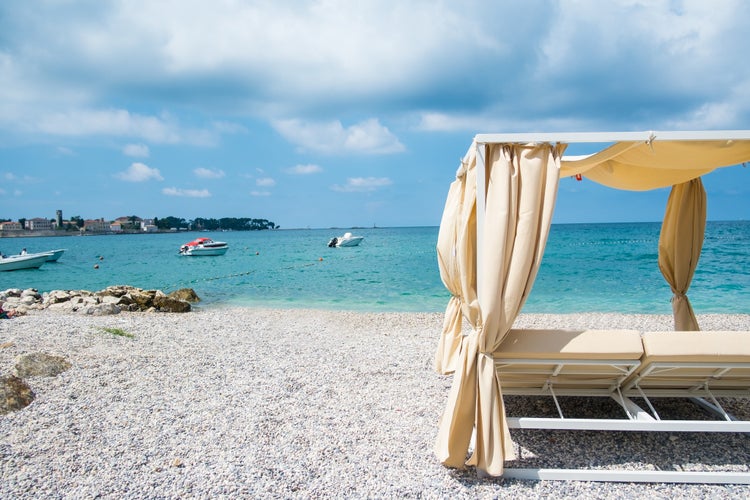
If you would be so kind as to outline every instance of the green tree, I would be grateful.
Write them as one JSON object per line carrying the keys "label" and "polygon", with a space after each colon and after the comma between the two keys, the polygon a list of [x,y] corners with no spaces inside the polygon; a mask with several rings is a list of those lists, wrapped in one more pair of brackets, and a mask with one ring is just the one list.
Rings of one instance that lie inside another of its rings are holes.
{"label": "green tree", "polygon": [[155,220],[155,224],[159,229],[168,230],[174,228],[187,228],[188,224],[186,220],[182,218],[172,217],[174,216],[169,216],[161,219]]}
{"label": "green tree", "polygon": [[76,227],[81,228],[84,226],[84,221],[81,217],[77,215],[75,216],[70,217],[70,223],[74,224]]}

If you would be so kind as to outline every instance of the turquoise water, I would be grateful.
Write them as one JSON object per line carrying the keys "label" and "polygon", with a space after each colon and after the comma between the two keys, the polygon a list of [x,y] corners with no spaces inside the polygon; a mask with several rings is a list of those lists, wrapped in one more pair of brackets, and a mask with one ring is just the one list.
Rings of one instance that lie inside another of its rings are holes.
{"label": "turquoise water", "polygon": [[[291,308],[305,307],[367,311],[443,311],[449,296],[440,280],[435,253],[438,227],[374,228],[352,231],[366,237],[361,246],[352,248],[327,248],[328,239],[344,232],[340,230],[291,230],[244,232],[200,233],[228,243],[231,249],[222,257],[181,257],[176,254],[180,245],[196,237],[195,233],[6,239],[0,240],[0,251],[16,254],[24,246],[31,252],[63,248],[67,250],[58,263],[46,263],[41,269],[0,273],[0,289],[15,288],[99,290],[113,284],[126,284],[142,288],[168,291],[185,287],[193,288],[203,300],[201,305],[254,305]],[[571,224],[553,225],[542,266],[524,312],[580,312],[671,313],[671,293],[657,267],[658,223],[628,224]],[[689,295],[697,313],[750,313],[750,222],[714,222],[708,224],[705,245]]]}

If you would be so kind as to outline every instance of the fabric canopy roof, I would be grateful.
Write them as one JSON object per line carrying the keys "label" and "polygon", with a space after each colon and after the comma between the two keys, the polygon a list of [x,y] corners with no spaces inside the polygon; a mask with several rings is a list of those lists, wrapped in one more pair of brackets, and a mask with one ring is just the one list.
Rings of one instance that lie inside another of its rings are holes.
{"label": "fabric canopy roof", "polygon": [[668,132],[651,132],[556,134],[480,134],[475,137],[476,144],[541,142],[559,142],[569,144],[587,142],[607,143],[612,144],[597,153],[583,157],[564,157],[561,164],[560,177],[581,175],[592,181],[617,189],[640,191],[668,187],[695,179],[720,167],[737,165],[750,160],[750,131]]}

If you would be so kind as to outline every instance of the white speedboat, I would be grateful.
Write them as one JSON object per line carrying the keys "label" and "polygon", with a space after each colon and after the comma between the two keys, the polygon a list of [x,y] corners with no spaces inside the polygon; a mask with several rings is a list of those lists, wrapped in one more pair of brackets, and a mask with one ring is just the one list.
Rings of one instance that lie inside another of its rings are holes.
{"label": "white speedboat", "polygon": [[346,232],[343,236],[335,237],[330,240],[328,244],[329,247],[349,247],[358,246],[364,238],[363,236],[353,236],[351,232]]}
{"label": "white speedboat", "polygon": [[55,250],[51,250],[47,252],[43,252],[43,253],[50,254],[47,260],[49,262],[54,262],[58,260],[62,255],[64,253],[65,249],[57,249]]}
{"label": "white speedboat", "polygon": [[180,255],[191,256],[215,256],[224,255],[228,249],[228,245],[226,242],[214,241],[210,238],[202,237],[196,239],[181,246],[179,253]]}
{"label": "white speedboat", "polygon": [[38,253],[34,254],[17,255],[7,256],[3,256],[0,260],[0,271],[9,271],[25,269],[38,269],[46,262],[50,254],[48,253]]}

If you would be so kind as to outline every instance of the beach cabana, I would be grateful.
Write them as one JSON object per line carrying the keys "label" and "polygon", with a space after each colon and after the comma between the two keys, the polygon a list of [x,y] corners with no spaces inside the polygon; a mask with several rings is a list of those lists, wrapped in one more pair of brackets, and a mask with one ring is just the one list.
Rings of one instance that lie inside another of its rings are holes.
{"label": "beach cabana", "polygon": [[[504,409],[502,379],[522,395],[533,372],[541,377],[541,392],[562,381],[562,391],[573,394],[617,393],[630,418],[632,430],[668,430],[633,405],[623,390],[641,391],[648,383],[632,380],[641,376],[643,364],[657,359],[669,364],[671,353],[646,354],[641,332],[577,332],[551,353],[549,333],[516,331],[511,328],[531,290],[542,258],[554,210],[560,176],[584,178],[616,189],[643,190],[672,187],[660,234],[658,265],[672,290],[675,330],[681,332],[679,344],[686,344],[684,335],[700,328],[686,295],[701,251],[706,217],[706,196],[700,178],[719,168],[750,162],[750,131],[527,134],[478,134],[474,139],[450,187],[440,227],[437,248],[441,278],[451,294],[435,358],[436,371],[453,375],[453,382],[439,426],[435,452],[442,464],[452,467],[475,466],[481,474],[510,476],[503,463],[515,457]],[[728,394],[746,394],[750,384],[750,357],[750,348],[746,354],[735,352],[732,369],[740,369],[739,381]],[[591,368],[591,363],[608,367],[594,370],[602,387],[587,386],[578,374],[562,377],[564,367]],[[604,145],[597,153],[578,157],[564,157],[565,150],[573,143]],[[678,362],[704,364],[700,345],[693,354],[677,353]],[[608,422],[599,427],[579,422],[580,428],[618,429],[628,427],[620,422]],[[509,375],[508,368],[525,364],[536,368]],[[723,427],[718,431],[750,432],[747,422],[743,427]],[[549,365],[550,375],[538,368],[540,363]],[[678,480],[652,477],[626,480]],[[729,481],[748,482],[750,478],[732,477]],[[723,368],[710,367],[709,378]],[[609,378],[599,376],[604,369],[612,371]],[[713,481],[702,476],[692,478],[701,482]],[[680,393],[679,387],[671,387],[672,394]],[[522,349],[523,342],[533,346]],[[606,475],[589,479],[607,479]]]}

